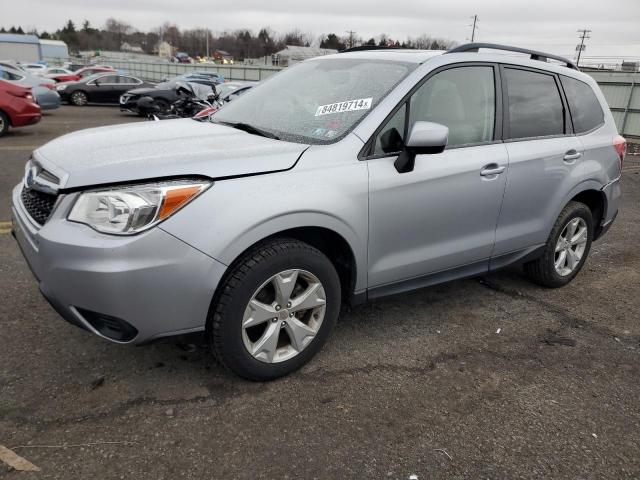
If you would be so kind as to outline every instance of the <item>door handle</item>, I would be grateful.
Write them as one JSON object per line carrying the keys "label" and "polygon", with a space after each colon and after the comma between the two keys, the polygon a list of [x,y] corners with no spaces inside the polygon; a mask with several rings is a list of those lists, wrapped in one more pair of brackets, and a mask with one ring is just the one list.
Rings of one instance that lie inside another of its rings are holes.
{"label": "door handle", "polygon": [[492,176],[497,175],[502,173],[506,170],[506,166],[499,166],[496,164],[491,164],[486,166],[480,171],[480,175],[483,176]]}
{"label": "door handle", "polygon": [[580,158],[582,155],[581,153],[576,151],[577,150],[571,150],[567,152],[566,152],[563,158],[565,162],[572,162]]}

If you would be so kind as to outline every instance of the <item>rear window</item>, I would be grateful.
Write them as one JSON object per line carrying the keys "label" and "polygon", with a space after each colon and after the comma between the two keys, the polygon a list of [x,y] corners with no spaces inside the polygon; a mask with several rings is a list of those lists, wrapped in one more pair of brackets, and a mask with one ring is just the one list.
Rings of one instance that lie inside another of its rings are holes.
{"label": "rear window", "polygon": [[507,82],[509,109],[509,138],[514,139],[558,135],[565,134],[564,121],[564,109],[560,94],[554,76],[546,74],[523,70],[507,68],[505,72]]}
{"label": "rear window", "polygon": [[561,80],[567,99],[573,123],[575,133],[582,133],[587,132],[599,126],[604,123],[604,113],[591,87],[587,84],[579,80],[561,75]]}

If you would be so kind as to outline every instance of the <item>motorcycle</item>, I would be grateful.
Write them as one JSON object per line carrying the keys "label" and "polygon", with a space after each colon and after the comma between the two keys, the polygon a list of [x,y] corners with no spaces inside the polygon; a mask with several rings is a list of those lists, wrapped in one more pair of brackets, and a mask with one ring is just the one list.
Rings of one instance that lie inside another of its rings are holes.
{"label": "motorcycle", "polygon": [[[141,113],[146,115],[151,120],[156,121],[170,119],[198,117],[196,118],[207,118],[211,113],[219,108],[218,95],[215,90],[199,84],[184,82],[180,82],[176,90],[179,96],[178,100],[172,103],[169,110],[162,110],[152,97],[143,97],[138,102],[138,109]],[[201,112],[207,112],[204,116],[200,116]]]}

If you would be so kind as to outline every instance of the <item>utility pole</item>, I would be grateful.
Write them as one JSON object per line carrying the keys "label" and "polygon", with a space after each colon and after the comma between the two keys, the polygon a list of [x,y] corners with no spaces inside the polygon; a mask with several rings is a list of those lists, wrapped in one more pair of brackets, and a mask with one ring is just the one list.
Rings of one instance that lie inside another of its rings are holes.
{"label": "utility pole", "polygon": [[207,61],[208,61],[210,56],[209,47],[209,31],[207,27],[206,32],[206,53]]}
{"label": "utility pole", "polygon": [[580,38],[581,42],[576,48],[578,52],[576,64],[576,66],[579,66],[580,59],[582,51],[586,49],[586,46],[584,45],[585,39],[589,39],[590,37],[588,34],[592,32],[592,30],[587,29],[584,29],[576,31],[581,34]]}
{"label": "utility pole", "polygon": [[357,32],[351,31],[347,31],[347,32],[349,35],[347,42],[348,42],[348,48],[353,48],[355,45],[355,33]]}
{"label": "utility pole", "polygon": [[472,17],[473,19],[472,31],[471,42],[473,43],[475,39],[475,32],[477,27],[478,15],[476,14]]}

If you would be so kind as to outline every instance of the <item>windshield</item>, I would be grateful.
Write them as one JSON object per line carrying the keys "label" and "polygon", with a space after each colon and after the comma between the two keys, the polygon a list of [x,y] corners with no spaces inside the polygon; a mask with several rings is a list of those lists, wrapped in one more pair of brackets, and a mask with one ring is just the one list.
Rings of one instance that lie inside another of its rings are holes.
{"label": "windshield", "polygon": [[212,121],[232,124],[241,123],[248,124],[285,140],[300,143],[322,144],[336,141],[352,130],[358,122],[386,96],[416,65],[410,63],[364,59],[335,58],[323,60],[310,60],[284,70],[222,108],[212,117]]}

